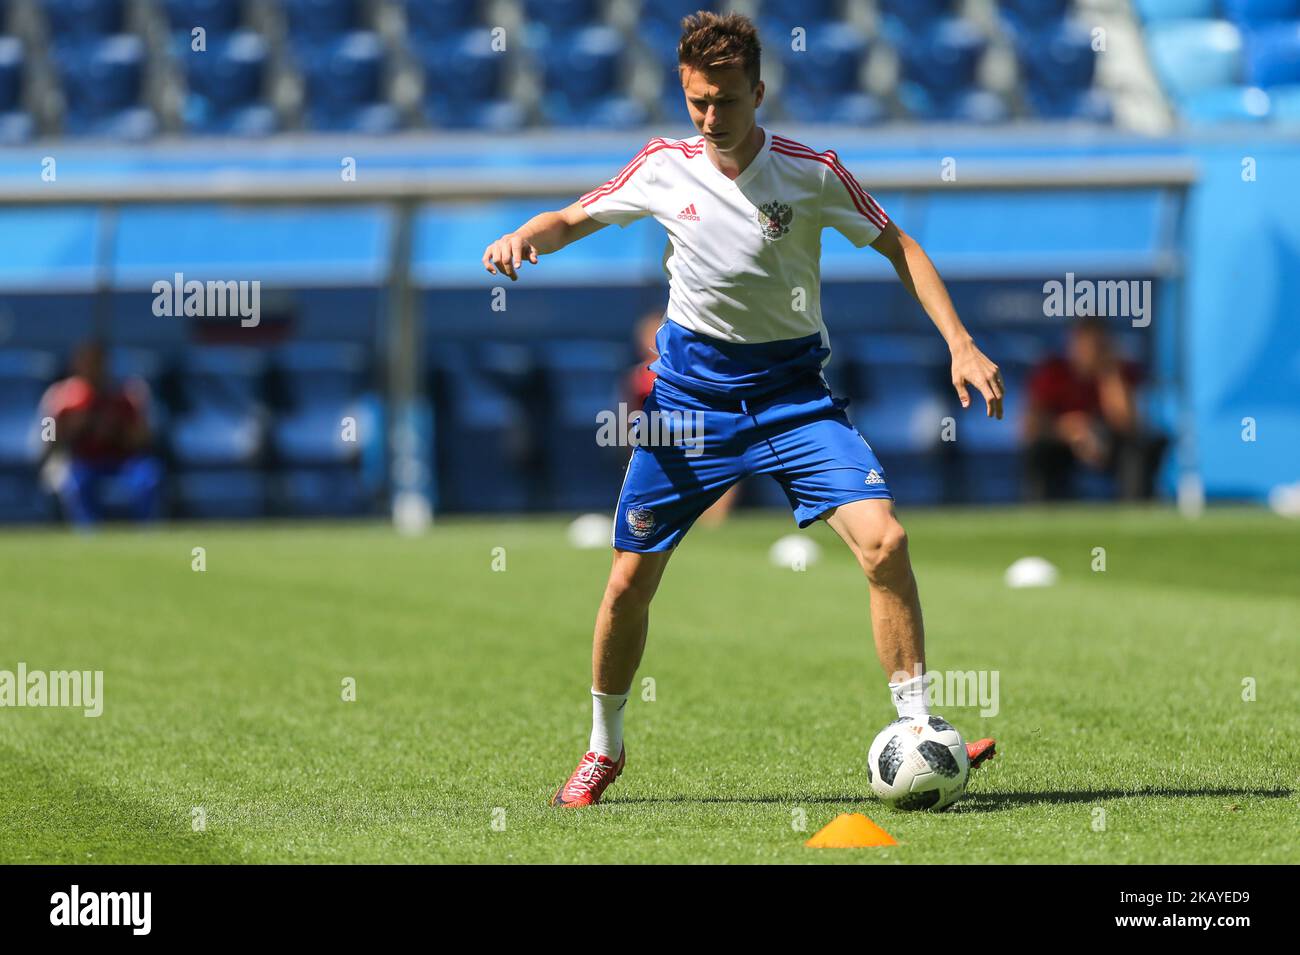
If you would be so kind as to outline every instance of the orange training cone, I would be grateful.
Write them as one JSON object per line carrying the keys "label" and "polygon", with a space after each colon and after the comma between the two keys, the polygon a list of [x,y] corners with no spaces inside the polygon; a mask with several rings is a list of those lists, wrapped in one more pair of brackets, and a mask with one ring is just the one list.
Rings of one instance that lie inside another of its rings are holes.
{"label": "orange training cone", "polygon": [[858,813],[844,813],[839,815],[805,843],[807,847],[822,848],[849,848],[897,845],[896,841],[888,833],[867,817]]}

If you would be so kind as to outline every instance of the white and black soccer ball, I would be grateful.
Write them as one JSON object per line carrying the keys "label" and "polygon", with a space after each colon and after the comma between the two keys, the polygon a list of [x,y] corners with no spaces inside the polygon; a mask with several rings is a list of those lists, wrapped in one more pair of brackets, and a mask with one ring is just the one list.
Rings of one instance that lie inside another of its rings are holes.
{"label": "white and black soccer ball", "polygon": [[875,794],[891,807],[901,810],[941,810],[951,805],[965,792],[969,774],[969,761],[964,741],[958,731],[939,715],[925,717],[902,717],[891,723],[877,735],[869,750],[867,763],[868,779]]}

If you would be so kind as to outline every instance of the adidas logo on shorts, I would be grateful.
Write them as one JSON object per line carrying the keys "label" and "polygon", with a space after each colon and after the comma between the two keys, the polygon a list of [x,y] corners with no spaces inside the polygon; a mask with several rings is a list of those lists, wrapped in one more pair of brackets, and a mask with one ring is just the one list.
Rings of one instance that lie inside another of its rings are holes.
{"label": "adidas logo on shorts", "polygon": [[884,479],[876,469],[870,469],[864,483],[867,485],[879,485],[885,483]]}

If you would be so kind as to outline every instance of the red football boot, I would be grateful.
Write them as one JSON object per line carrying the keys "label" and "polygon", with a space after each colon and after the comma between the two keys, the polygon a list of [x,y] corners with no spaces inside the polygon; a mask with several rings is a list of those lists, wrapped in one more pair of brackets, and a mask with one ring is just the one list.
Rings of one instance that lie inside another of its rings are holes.
{"label": "red football boot", "polygon": [[974,769],[996,756],[995,741],[989,737],[966,744],[970,769]]}
{"label": "red football boot", "polygon": [[599,802],[605,789],[614,782],[624,769],[627,754],[623,748],[617,762],[613,762],[606,756],[591,752],[586,753],[569,779],[553,796],[551,805],[558,807],[576,807],[593,805]]}

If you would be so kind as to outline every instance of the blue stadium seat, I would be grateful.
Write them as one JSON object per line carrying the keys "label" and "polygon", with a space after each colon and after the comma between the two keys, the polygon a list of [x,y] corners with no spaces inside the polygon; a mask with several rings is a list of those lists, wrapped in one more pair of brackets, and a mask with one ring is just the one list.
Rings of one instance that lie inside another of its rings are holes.
{"label": "blue stadium seat", "polygon": [[205,52],[192,51],[186,37],[178,55],[185,69],[187,93],[182,112],[187,127],[190,131],[251,136],[266,135],[275,131],[277,124],[276,112],[261,99],[265,79],[268,54],[266,43],[259,34],[249,31],[239,31],[227,36],[210,38]]}
{"label": "blue stadium seat", "polygon": [[1060,20],[1043,28],[1022,33],[1016,44],[1026,88],[1026,97],[1038,116],[1055,119],[1087,119],[1105,121],[1110,118],[1109,102],[1102,93],[1091,91],[1096,65],[1096,55],[1092,48],[1090,28],[1076,21]]}
{"label": "blue stadium seat", "polygon": [[385,51],[379,35],[369,32],[356,32],[309,47],[298,47],[296,54],[306,80],[307,101],[306,120],[312,129],[377,134],[391,132],[400,126],[400,118],[395,107],[386,101],[383,86],[385,63]]}
{"label": "blue stadium seat", "polygon": [[1292,22],[1271,24],[1257,27],[1246,34],[1245,51],[1245,80],[1247,84],[1266,88],[1277,86],[1300,84],[1300,19]]}
{"label": "blue stadium seat", "polygon": [[207,32],[210,45],[213,34],[228,33],[236,29],[241,19],[242,0],[165,0],[164,11],[171,29],[188,37],[192,28],[201,27]]}
{"label": "blue stadium seat", "polygon": [[18,144],[32,138],[36,126],[31,116],[23,109],[22,96],[23,89],[22,84],[25,59],[22,41],[14,37],[0,36],[0,145]]}
{"label": "blue stadium seat", "polygon": [[321,342],[292,344],[281,349],[275,360],[283,407],[278,411],[272,427],[272,446],[279,461],[295,465],[335,464],[353,461],[359,456],[361,434],[350,442],[343,437],[343,418],[359,418],[359,406],[364,389],[365,353],[361,347],[349,344]]}
{"label": "blue stadium seat", "polygon": [[33,465],[39,461],[42,451],[39,436],[38,410],[42,396],[58,371],[55,356],[46,352],[21,349],[0,349],[0,466]]}
{"label": "blue stadium seat", "polygon": [[806,123],[841,125],[859,127],[873,126],[888,119],[888,110],[878,98],[868,93],[857,93],[810,95],[797,92],[782,92],[781,101],[786,117]]}
{"label": "blue stadium seat", "polygon": [[1055,120],[1078,120],[1096,123],[1110,123],[1114,117],[1111,101],[1103,91],[1096,89],[1050,93],[1031,89],[1026,92],[1026,99],[1034,115],[1042,119]]}
{"label": "blue stadium seat", "polygon": [[361,29],[362,0],[281,0],[291,43],[296,45],[300,43],[311,44],[336,40],[348,33]]}
{"label": "blue stadium seat", "polygon": [[174,456],[182,464],[196,467],[247,466],[257,461],[262,453],[264,433],[263,377],[267,360],[261,351],[248,348],[211,346],[193,348],[184,355],[178,379],[181,409],[176,416],[171,436]]}
{"label": "blue stadium seat", "polygon": [[819,96],[859,91],[861,86],[860,73],[867,56],[868,47],[865,39],[857,29],[845,23],[814,23],[807,28],[806,49],[795,51],[788,42],[777,47],[784,66],[782,94],[791,91],[810,96]]}
{"label": "blue stadium seat", "polygon": [[597,26],[580,29],[570,33],[554,37],[540,52],[543,59],[543,70],[547,94],[564,96],[570,103],[586,103],[614,93],[618,85],[620,67],[625,48],[622,36],[613,28]]}
{"label": "blue stadium seat", "polygon": [[1217,0],[1133,0],[1134,8],[1143,20],[1150,23],[1172,20],[1199,19],[1213,19],[1216,15]]}
{"label": "blue stadium seat", "polygon": [[526,20],[532,25],[539,25],[553,31],[569,31],[595,23],[599,20],[599,6],[596,0],[523,0],[523,10]]}
{"label": "blue stadium seat", "polygon": [[267,513],[268,481],[264,474],[255,470],[205,470],[184,472],[175,477],[176,501],[180,517],[211,519],[245,519],[262,517]]}
{"label": "blue stadium seat", "polygon": [[1229,22],[1217,20],[1189,20],[1151,24],[1147,30],[1147,44],[1154,70],[1167,91],[1177,100],[1199,91],[1234,85],[1240,81],[1242,66],[1242,38],[1237,28]]}
{"label": "blue stadium seat", "polygon": [[1268,93],[1256,87],[1238,86],[1226,86],[1197,91],[1186,96],[1180,102],[1181,114],[1189,123],[1196,124],[1245,123],[1262,122],[1270,119],[1271,103]]}
{"label": "blue stadium seat", "polygon": [[1245,29],[1260,24],[1300,20],[1300,0],[1222,0],[1223,15]]}
{"label": "blue stadium seat", "polygon": [[143,76],[146,54],[144,43],[139,37],[123,34],[60,49],[55,56],[67,106],[64,122],[65,131],[72,135],[103,136],[132,140],[148,138],[157,131],[157,122],[151,110],[141,104]]}
{"label": "blue stadium seat", "polygon": [[125,21],[125,0],[42,0],[48,31],[53,42],[58,45],[101,38],[122,32]]}
{"label": "blue stadium seat", "polygon": [[475,0],[403,0],[406,22],[407,36],[426,42],[440,39],[469,29],[479,24],[479,7]]}
{"label": "blue stadium seat", "polygon": [[56,517],[57,509],[54,498],[43,488],[35,471],[29,468],[15,470],[9,469],[0,470],[0,523],[24,523],[50,521]]}
{"label": "blue stadium seat", "polygon": [[549,123],[559,126],[582,126],[613,129],[641,127],[649,118],[644,105],[619,93],[620,70],[625,58],[625,46],[622,36],[613,28],[596,26],[580,29],[570,34],[554,37],[546,46],[533,48],[542,56],[546,88],[542,101],[542,112]]}
{"label": "blue stadium seat", "polygon": [[950,18],[956,7],[956,0],[879,0],[878,8],[881,19],[880,26],[881,33],[890,44],[896,47],[904,47],[912,38],[928,31],[937,23]]}
{"label": "blue stadium seat", "polygon": [[423,105],[426,117],[433,125],[452,128],[475,128],[504,131],[519,128],[527,121],[523,108],[505,95],[505,56],[493,49],[490,31],[483,29],[471,29],[441,40],[411,42],[409,49],[424,68],[425,82]]}
{"label": "blue stadium seat", "polygon": [[899,85],[898,98],[910,115],[917,120],[955,122],[984,125],[990,125],[1005,122],[1010,115],[1006,104],[999,95],[990,91],[977,89],[959,89],[952,92],[932,91],[918,83],[906,82]]}
{"label": "blue stadium seat", "polygon": [[962,94],[975,86],[977,68],[988,42],[976,27],[964,20],[948,18],[935,23],[898,49],[903,80],[920,87],[936,105],[935,111],[942,116],[952,112],[952,103]]}
{"label": "blue stadium seat", "polygon": [[536,434],[522,397],[513,393],[508,383],[484,368],[476,351],[464,345],[444,343],[433,346],[430,357],[433,380],[435,435],[435,462],[438,467],[439,509],[480,511],[497,509],[512,511],[524,510],[533,505],[535,478],[531,464]]}
{"label": "blue stadium seat", "polygon": [[597,444],[597,415],[602,412],[618,413],[618,405],[624,398],[619,387],[630,363],[628,348],[620,343],[582,340],[548,342],[542,346],[539,357],[549,400],[549,431],[545,446],[546,479],[551,492],[550,506],[573,510],[606,509],[617,493],[629,449]]}
{"label": "blue stadium seat", "polygon": [[360,515],[368,509],[367,493],[357,469],[351,467],[306,469],[297,468],[280,473],[275,481],[277,512],[296,517],[339,517]]}

